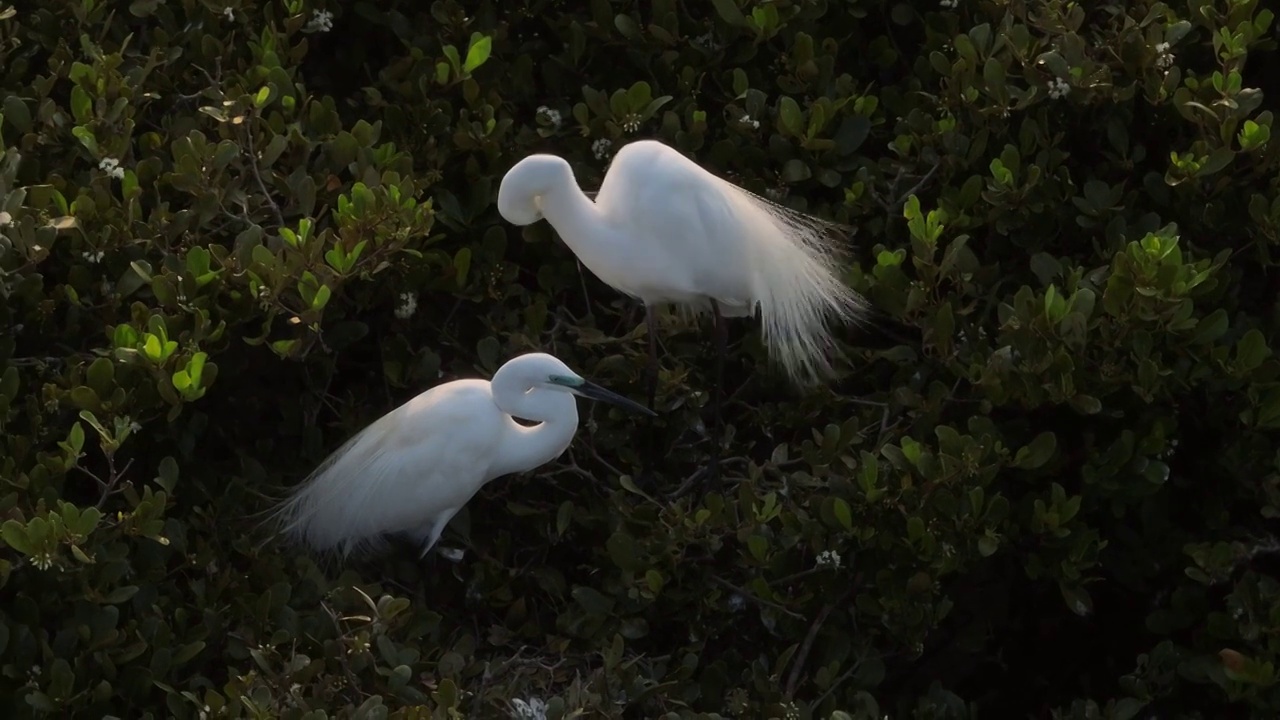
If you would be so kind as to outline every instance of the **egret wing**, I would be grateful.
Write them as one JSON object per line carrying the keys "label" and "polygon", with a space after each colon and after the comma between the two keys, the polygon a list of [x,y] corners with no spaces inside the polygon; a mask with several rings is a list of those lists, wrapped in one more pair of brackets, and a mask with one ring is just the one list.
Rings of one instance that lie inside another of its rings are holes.
{"label": "egret wing", "polygon": [[[431,524],[442,511],[459,509],[482,483],[497,435],[487,431],[483,405],[464,401],[455,394],[433,398],[428,392],[374,422],[334,452],[299,487],[278,511],[283,531],[316,550],[340,550],[344,556],[379,545],[386,534],[419,528]],[[483,403],[494,410],[486,395]]]}

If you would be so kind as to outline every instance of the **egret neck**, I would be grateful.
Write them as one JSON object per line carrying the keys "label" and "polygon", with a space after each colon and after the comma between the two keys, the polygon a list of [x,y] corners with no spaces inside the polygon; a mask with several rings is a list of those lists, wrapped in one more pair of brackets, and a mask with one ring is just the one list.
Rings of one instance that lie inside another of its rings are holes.
{"label": "egret neck", "polygon": [[502,450],[494,462],[495,475],[518,472],[547,463],[559,456],[573,440],[579,421],[576,398],[570,393],[547,390],[536,390],[518,377],[502,373],[501,368],[491,381],[491,392],[494,404],[507,415],[539,423],[531,428],[509,419],[506,428],[507,436],[502,445]]}
{"label": "egret neck", "polygon": [[[552,190],[542,197],[540,208],[545,218],[555,229],[569,248],[587,268],[598,275],[603,270],[613,267],[628,267],[627,263],[619,260],[628,256],[633,248],[625,242],[620,242],[620,236],[607,220],[596,204],[582,192],[570,170],[567,177]],[[618,278],[600,277],[603,281],[616,286]]]}

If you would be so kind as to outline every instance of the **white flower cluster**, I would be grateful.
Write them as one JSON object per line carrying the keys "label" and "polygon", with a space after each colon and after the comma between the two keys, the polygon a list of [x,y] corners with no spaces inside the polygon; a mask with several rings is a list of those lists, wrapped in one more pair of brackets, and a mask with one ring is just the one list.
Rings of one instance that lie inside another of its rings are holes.
{"label": "white flower cluster", "polygon": [[562,115],[558,110],[552,109],[546,106],[540,106],[536,112],[537,115],[544,118],[556,129],[560,128],[562,121]]}
{"label": "white flower cluster", "polygon": [[546,720],[547,716],[547,705],[545,701],[535,698],[531,698],[527,700],[517,698],[511,701],[514,709],[512,720]]}
{"label": "white flower cluster", "polygon": [[1175,58],[1174,54],[1170,50],[1170,44],[1166,42],[1160,42],[1155,45],[1155,50],[1157,54],[1156,64],[1159,68],[1167,70],[1173,65]]}
{"label": "white flower cluster", "polygon": [[759,121],[754,119],[749,115],[744,115],[738,120],[742,125],[754,129],[758,129],[760,124]]}
{"label": "white flower cluster", "polygon": [[417,305],[417,296],[415,292],[409,291],[400,294],[401,304],[395,309],[394,313],[396,317],[403,320],[411,317],[416,313]]}
{"label": "white flower cluster", "polygon": [[603,160],[608,154],[612,144],[610,140],[606,138],[599,138],[592,143],[591,149],[597,160]]}
{"label": "white flower cluster", "polygon": [[943,8],[949,9],[953,9],[958,8],[959,0],[939,0],[939,5]]}
{"label": "white flower cluster", "polygon": [[1066,81],[1060,78],[1055,78],[1048,83],[1048,93],[1050,98],[1055,99],[1059,99],[1065,97],[1070,91],[1071,87]]}
{"label": "white flower cluster", "polygon": [[816,557],[816,563],[818,567],[829,567],[835,569],[840,567],[842,559],[838,552],[831,550],[824,550]]}
{"label": "white flower cluster", "polygon": [[122,179],[124,176],[124,170],[120,165],[118,159],[108,157],[102,159],[99,164],[99,169],[116,179]]}
{"label": "white flower cluster", "polygon": [[304,28],[304,32],[312,33],[319,32],[329,32],[332,28],[333,13],[326,10],[316,10],[313,14],[312,18]]}

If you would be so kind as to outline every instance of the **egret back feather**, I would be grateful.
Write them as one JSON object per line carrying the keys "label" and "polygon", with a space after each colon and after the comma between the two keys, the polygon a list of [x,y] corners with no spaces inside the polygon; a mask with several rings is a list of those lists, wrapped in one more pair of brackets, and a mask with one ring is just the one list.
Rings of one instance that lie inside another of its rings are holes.
{"label": "egret back feather", "polygon": [[[344,558],[378,551],[386,545],[385,537],[374,522],[361,523],[360,518],[370,519],[370,515],[362,510],[386,478],[389,470],[382,451],[393,439],[395,423],[393,412],[379,419],[345,442],[319,465],[287,500],[279,505],[276,514],[280,531],[296,544],[335,551]],[[334,517],[334,509],[345,509],[344,517]],[[353,528],[353,524],[373,525],[368,530]],[[353,483],[352,478],[360,478],[360,483]],[[378,464],[379,456],[385,461]]]}
{"label": "egret back feather", "polygon": [[848,257],[840,241],[847,237],[840,226],[777,204],[712,175],[743,232],[751,270],[751,289],[761,311],[763,340],[771,356],[780,363],[794,382],[803,385],[816,383],[833,374],[832,360],[839,358],[838,347],[832,337],[831,322],[846,323],[860,319],[867,307],[864,299],[840,279],[838,271]]}
{"label": "egret back feather", "polygon": [[[385,547],[387,534],[419,531],[434,522],[440,513],[458,511],[480,486],[488,464],[475,465],[464,462],[465,458],[489,458],[499,437],[487,431],[486,414],[475,410],[487,407],[496,418],[486,383],[465,380],[431,389],[374,422],[333,452],[276,511],[282,532],[295,542],[322,551],[336,551],[344,558],[378,551]],[[438,436],[432,429],[469,427],[477,430],[464,437]],[[474,393],[485,405],[457,401]],[[425,424],[413,419],[420,414],[429,419]],[[456,482],[475,476],[477,482]],[[430,507],[431,516],[419,514]]]}

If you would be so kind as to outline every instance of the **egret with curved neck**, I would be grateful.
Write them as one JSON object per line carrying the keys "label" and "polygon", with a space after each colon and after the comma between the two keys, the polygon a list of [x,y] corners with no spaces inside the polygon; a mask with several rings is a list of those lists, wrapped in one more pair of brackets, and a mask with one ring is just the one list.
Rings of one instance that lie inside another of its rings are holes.
{"label": "egret with curved neck", "polygon": [[861,319],[868,309],[864,299],[839,279],[849,249],[843,245],[844,227],[775,204],[715,176],[667,145],[647,140],[628,143],[615,156],[593,201],[579,187],[569,163],[557,156],[539,153],[522,159],[506,173],[499,188],[498,211],[508,222],[522,226],[546,219],[583,264],[608,285],[644,303],[649,341],[649,406],[653,408],[657,385],[656,304],[672,304],[713,315],[717,353],[716,386],[712,399],[716,445],[707,471],[713,478],[718,470],[721,398],[726,337],[725,317],[749,316],[760,311],[764,344],[792,381],[803,387],[832,376],[837,349],[831,326]]}
{"label": "egret with curved neck", "polygon": [[[579,424],[575,396],[611,403],[628,410],[653,415],[651,410],[582,378],[555,357],[539,352],[514,357],[499,368],[492,380],[461,379],[433,387],[375,421],[337,449],[273,511],[282,532],[314,552],[351,556],[380,548],[388,535],[402,534],[420,545],[422,557],[435,545],[448,522],[485,484],[499,477],[536,468],[559,457],[570,446]],[[515,422],[515,417],[539,423],[531,427]]]}

